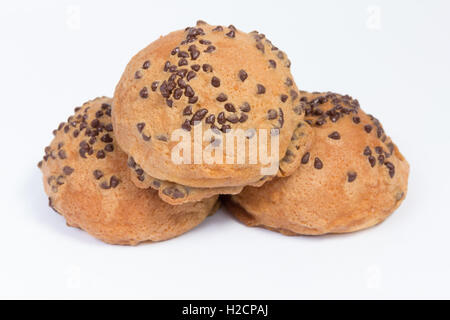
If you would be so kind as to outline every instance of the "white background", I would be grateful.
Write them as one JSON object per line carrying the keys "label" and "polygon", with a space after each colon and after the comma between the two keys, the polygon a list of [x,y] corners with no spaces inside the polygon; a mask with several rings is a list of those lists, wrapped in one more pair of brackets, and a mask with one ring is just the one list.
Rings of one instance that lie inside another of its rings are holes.
{"label": "white background", "polygon": [[[450,212],[449,208],[450,186],[449,152],[450,88],[450,3],[446,1],[232,1],[42,1],[0,1],[0,134],[1,140],[0,183],[0,298],[265,298],[270,299],[331,298],[450,298]],[[380,119],[411,165],[409,192],[405,202],[395,214],[380,226],[356,234],[315,237],[287,237],[261,229],[246,228],[222,211],[188,234],[168,242],[130,247],[110,246],[94,239],[84,232],[66,227],[63,219],[48,208],[37,164],[52,136],[51,131],[84,101],[102,95],[110,96],[127,62],[136,52],[161,35],[195,24],[198,19],[221,25],[233,24],[243,31],[259,30],[288,54],[293,63],[292,71],[300,89],[347,93],[359,99],[363,108]]]}

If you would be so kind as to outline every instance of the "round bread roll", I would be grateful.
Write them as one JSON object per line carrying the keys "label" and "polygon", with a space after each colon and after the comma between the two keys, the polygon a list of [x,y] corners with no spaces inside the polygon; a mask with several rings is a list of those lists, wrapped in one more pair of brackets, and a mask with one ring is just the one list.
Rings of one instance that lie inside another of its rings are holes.
{"label": "round bread roll", "polygon": [[55,137],[51,144],[45,150],[44,160],[38,164],[42,171],[45,191],[49,197],[49,205],[65,218],[69,226],[81,228],[97,238],[111,244],[134,245],[144,241],[162,241],[178,236],[194,228],[218,208],[217,196],[196,203],[177,206],[171,206],[160,199],[156,191],[139,189],[131,182],[127,165],[127,156],[116,144],[111,121],[111,99],[104,97],[87,102],[81,107],[75,109],[75,115],[71,116],[66,123],[61,123],[58,129],[54,131]]}
{"label": "round bread roll", "polygon": [[[173,32],[155,41],[132,58],[115,90],[113,105],[113,123],[118,144],[151,179],[173,184],[192,191],[189,195],[173,200],[173,197],[164,197],[165,201],[180,203],[200,199],[206,195],[239,192],[245,185],[260,185],[274,176],[289,176],[299,165],[299,161],[294,161],[296,155],[304,153],[307,147],[306,136],[303,143],[290,141],[304,116],[301,111],[298,91],[290,72],[290,62],[285,54],[258,32],[244,33],[233,27],[212,26],[200,21],[196,27]],[[275,171],[266,175],[262,169],[270,166],[260,161],[256,164],[249,161],[249,152],[245,153],[245,162],[240,164],[237,158],[243,154],[234,143],[233,154],[227,153],[232,163],[227,163],[224,156],[222,163],[195,162],[196,146],[204,150],[210,145],[217,149],[230,135],[230,131],[240,129],[245,132],[248,145],[252,139],[260,138],[253,130],[265,129],[267,133],[267,146],[274,135],[280,140]],[[172,140],[172,134],[180,131],[190,135],[191,157],[186,156],[183,163],[174,163],[172,153],[180,140]],[[208,130],[212,131],[219,137],[194,143],[194,134],[197,129],[203,134]],[[137,183],[141,188],[149,185]]]}
{"label": "round bread roll", "polygon": [[226,198],[226,205],[239,220],[249,226],[258,226],[277,231],[287,235],[318,235],[330,233],[347,233],[371,227],[383,221],[400,205],[406,195],[409,170],[409,165],[396,146],[385,133],[379,121],[372,116],[365,114],[359,107],[358,101],[346,96],[330,93],[309,93],[301,92],[301,99],[306,115],[305,119],[314,129],[314,141],[310,150],[302,155],[300,168],[288,178],[278,178],[260,188],[247,187],[241,194]]}

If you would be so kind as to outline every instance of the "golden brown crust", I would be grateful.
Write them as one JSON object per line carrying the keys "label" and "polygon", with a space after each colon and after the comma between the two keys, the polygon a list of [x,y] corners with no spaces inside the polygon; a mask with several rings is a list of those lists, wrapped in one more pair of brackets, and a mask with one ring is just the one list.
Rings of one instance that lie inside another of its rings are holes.
{"label": "golden brown crust", "polygon": [[[193,131],[194,121],[200,119],[204,130],[212,126],[220,130],[229,127],[233,129],[271,129],[280,128],[280,159],[283,158],[291,143],[291,137],[304,116],[299,110],[298,91],[290,72],[290,63],[286,55],[275,47],[262,35],[256,32],[248,34],[237,30],[232,26],[219,28],[202,23],[199,27],[174,32],[155,41],[136,55],[129,63],[115,91],[114,100],[113,120],[119,145],[140,164],[145,172],[156,179],[196,188],[239,187],[245,185],[259,184],[263,177],[260,164],[190,164],[176,165],[171,160],[171,150],[178,143],[169,140],[173,131],[182,128]],[[292,173],[299,165],[298,161],[285,166],[282,175],[286,176]],[[210,143],[205,141],[204,148]]]}
{"label": "golden brown crust", "polygon": [[130,174],[131,180],[138,188],[145,189],[151,188],[158,191],[158,195],[163,201],[172,205],[180,205],[180,204],[196,202],[222,194],[237,194],[243,190],[243,186],[239,187],[205,188],[198,188],[185,186],[174,183],[153,178],[143,171],[143,170],[135,161],[131,156],[128,160],[128,165],[130,168]]}
{"label": "golden brown crust", "polygon": [[306,111],[305,119],[314,129],[314,142],[309,152],[303,154],[300,168],[290,177],[282,179],[278,178],[260,188],[247,187],[238,195],[226,198],[226,205],[237,218],[248,226],[259,226],[289,234],[298,234],[315,235],[330,233],[344,233],[360,230],[378,224],[388,217],[400,204],[406,196],[409,171],[409,165],[397,148],[387,136],[378,120],[366,114],[360,109],[357,101],[349,97],[330,93],[320,94],[310,94],[302,92],[303,107]]}
{"label": "golden brown crust", "polygon": [[160,241],[169,239],[185,233],[199,224],[216,208],[217,197],[186,205],[171,206],[162,201],[155,190],[141,190],[131,182],[127,165],[127,155],[119,149],[116,143],[110,116],[111,108],[111,99],[103,97],[91,101],[76,109],[75,115],[70,117],[66,123],[62,123],[55,132],[55,138],[46,149],[46,154],[39,166],[42,170],[45,191],[49,197],[50,206],[64,216],[69,226],[81,228],[97,238],[112,244],[134,245],[144,241]]}

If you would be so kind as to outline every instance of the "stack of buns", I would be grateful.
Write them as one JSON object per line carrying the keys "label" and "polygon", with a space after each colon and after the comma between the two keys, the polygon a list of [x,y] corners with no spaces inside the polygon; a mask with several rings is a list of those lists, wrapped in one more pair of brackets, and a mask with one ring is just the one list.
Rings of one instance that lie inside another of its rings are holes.
{"label": "stack of buns", "polygon": [[289,235],[339,233],[356,231],[380,223],[398,207],[406,195],[409,166],[377,119],[361,110],[358,101],[346,95],[299,91],[290,72],[291,63],[287,55],[259,32],[244,33],[233,26],[212,26],[200,20],[195,27],[173,32],[150,44],[131,59],[116,88],[113,98],[102,97],[87,102],[54,131],[55,138],[46,149],[44,158],[39,164],[44,176],[44,186],[51,208],[63,215],[69,226],[77,227],[108,243],[133,245],[146,241],[162,241],[178,236],[192,229],[217,210],[221,201],[238,220],[249,226],[259,226]]}

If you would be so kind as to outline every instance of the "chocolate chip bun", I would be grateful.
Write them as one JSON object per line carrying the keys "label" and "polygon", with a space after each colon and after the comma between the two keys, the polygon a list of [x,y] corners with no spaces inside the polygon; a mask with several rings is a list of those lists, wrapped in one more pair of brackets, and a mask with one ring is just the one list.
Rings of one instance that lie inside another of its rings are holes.
{"label": "chocolate chip bun", "polygon": [[44,160],[39,163],[43,176],[45,191],[49,197],[49,203],[52,208],[64,216],[69,226],[81,228],[97,238],[111,244],[134,245],[144,241],[160,241],[169,239],[185,233],[199,224],[217,208],[217,196],[196,203],[177,206],[171,206],[161,200],[156,191],[139,189],[131,182],[127,165],[127,156],[116,144],[111,121],[111,99],[104,97],[87,102],[81,107],[75,109],[75,115],[71,116],[66,123],[62,123],[54,132],[55,138],[45,151]]}
{"label": "chocolate chip bun", "polygon": [[[290,72],[290,62],[285,54],[258,32],[244,33],[233,27],[212,26],[200,21],[196,27],[173,32],[155,41],[132,58],[115,90],[113,114],[113,123],[118,144],[151,179],[177,185],[194,191],[197,200],[206,195],[239,192],[244,185],[260,185],[275,175],[288,176],[300,165],[296,155],[304,153],[307,146],[307,137],[300,142],[291,140],[303,118],[298,91]],[[252,130],[265,129],[274,136],[279,136],[279,161],[274,174],[263,174],[261,170],[266,164],[250,164],[247,156],[244,164],[237,164],[238,153],[235,148],[233,164],[218,164],[194,163],[194,152],[190,164],[177,164],[172,161],[171,154],[178,141],[171,141],[171,135],[176,130],[192,133],[190,142],[194,151],[194,130],[200,123],[204,131],[211,128],[220,138],[201,142],[203,149],[212,144],[221,145],[229,134],[228,130],[239,129],[249,133],[246,140],[256,139]],[[193,200],[189,195],[176,200],[180,202]]]}
{"label": "chocolate chip bun", "polygon": [[289,235],[317,235],[329,233],[347,233],[374,226],[388,217],[400,204],[406,196],[409,170],[409,165],[396,146],[385,133],[379,121],[361,110],[358,101],[346,96],[330,93],[319,93],[309,94],[301,91],[301,99],[306,115],[305,119],[314,129],[314,142],[310,150],[302,155],[300,168],[290,177],[274,180],[259,188],[247,187],[241,194],[226,198],[226,205],[237,218],[248,226],[260,226]]}

